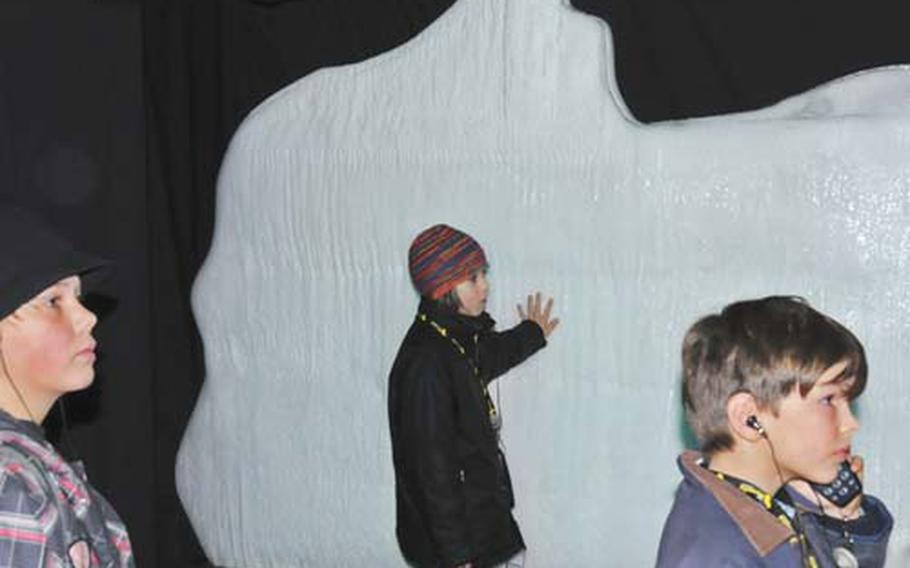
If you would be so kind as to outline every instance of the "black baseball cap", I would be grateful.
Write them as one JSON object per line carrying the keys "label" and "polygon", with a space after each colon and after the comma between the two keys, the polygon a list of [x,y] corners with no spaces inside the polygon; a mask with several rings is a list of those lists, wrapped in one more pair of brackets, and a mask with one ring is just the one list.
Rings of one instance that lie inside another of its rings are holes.
{"label": "black baseball cap", "polygon": [[83,280],[83,289],[87,289],[101,279],[109,265],[108,261],[76,250],[69,242],[57,233],[44,221],[28,211],[15,207],[0,206],[0,319],[4,318],[26,302],[51,285],[68,276],[79,275]]}

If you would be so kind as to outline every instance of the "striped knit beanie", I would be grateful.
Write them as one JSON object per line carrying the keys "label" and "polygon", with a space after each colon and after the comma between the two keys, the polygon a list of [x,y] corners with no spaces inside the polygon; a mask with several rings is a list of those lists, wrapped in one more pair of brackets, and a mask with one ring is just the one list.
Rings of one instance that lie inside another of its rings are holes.
{"label": "striped knit beanie", "polygon": [[440,224],[422,231],[413,241],[409,250],[409,270],[413,284],[420,295],[436,300],[442,297],[461,282],[469,278],[475,271],[483,269],[488,265],[483,249],[471,236],[449,226]]}

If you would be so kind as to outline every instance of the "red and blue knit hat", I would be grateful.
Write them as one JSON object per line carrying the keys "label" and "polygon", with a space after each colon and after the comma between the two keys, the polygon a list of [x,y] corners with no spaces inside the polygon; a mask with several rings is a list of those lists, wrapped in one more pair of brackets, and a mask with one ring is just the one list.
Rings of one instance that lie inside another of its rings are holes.
{"label": "red and blue knit hat", "polygon": [[444,224],[439,224],[426,229],[416,236],[409,249],[409,270],[413,284],[421,296],[433,299],[439,299],[463,281],[471,277],[474,272],[486,268],[488,264],[483,250],[476,240],[469,235]]}

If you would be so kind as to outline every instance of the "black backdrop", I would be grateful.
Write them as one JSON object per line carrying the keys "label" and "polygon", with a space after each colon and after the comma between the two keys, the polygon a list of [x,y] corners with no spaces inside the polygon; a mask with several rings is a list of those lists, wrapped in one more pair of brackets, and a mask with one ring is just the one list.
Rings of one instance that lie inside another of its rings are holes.
{"label": "black backdrop", "polygon": [[[103,316],[96,333],[102,347],[98,379],[90,391],[66,398],[70,424],[65,451],[85,459],[91,480],[112,500],[129,525],[140,566],[204,566],[205,559],[175,495],[174,464],[177,448],[204,376],[202,349],[189,306],[189,290],[207,251],[212,233],[217,168],[231,134],[245,114],[267,95],[319,67],[357,61],[406,41],[444,12],[453,0],[3,0],[0,4],[0,198],[4,204],[23,204],[38,210],[81,245],[114,259],[118,267],[91,303]],[[851,4],[817,0],[771,0],[757,4],[716,0],[573,0],[576,7],[608,19],[613,30],[620,88],[631,111],[644,122],[753,109],[857,69],[910,60],[910,47],[899,30],[910,10],[904,3],[875,0]],[[48,418],[53,437],[58,438],[59,415]]]}

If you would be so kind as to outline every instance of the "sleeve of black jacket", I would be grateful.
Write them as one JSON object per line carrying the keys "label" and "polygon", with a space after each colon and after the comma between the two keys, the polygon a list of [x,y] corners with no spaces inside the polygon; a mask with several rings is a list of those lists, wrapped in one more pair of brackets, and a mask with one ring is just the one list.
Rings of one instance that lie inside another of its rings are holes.
{"label": "sleeve of black jacket", "polygon": [[403,417],[413,442],[409,465],[416,474],[417,487],[413,488],[423,503],[428,531],[445,566],[456,566],[472,560],[465,514],[465,500],[459,476],[456,436],[455,400],[450,377],[441,361],[430,352],[416,359],[412,368],[412,389],[402,409],[407,414]]}
{"label": "sleeve of black jacket", "polygon": [[530,320],[525,320],[512,329],[502,332],[489,332],[481,335],[478,341],[478,357],[484,375],[491,381],[505,373],[513,367],[519,364],[546,345],[546,340],[542,329],[538,324]]}

